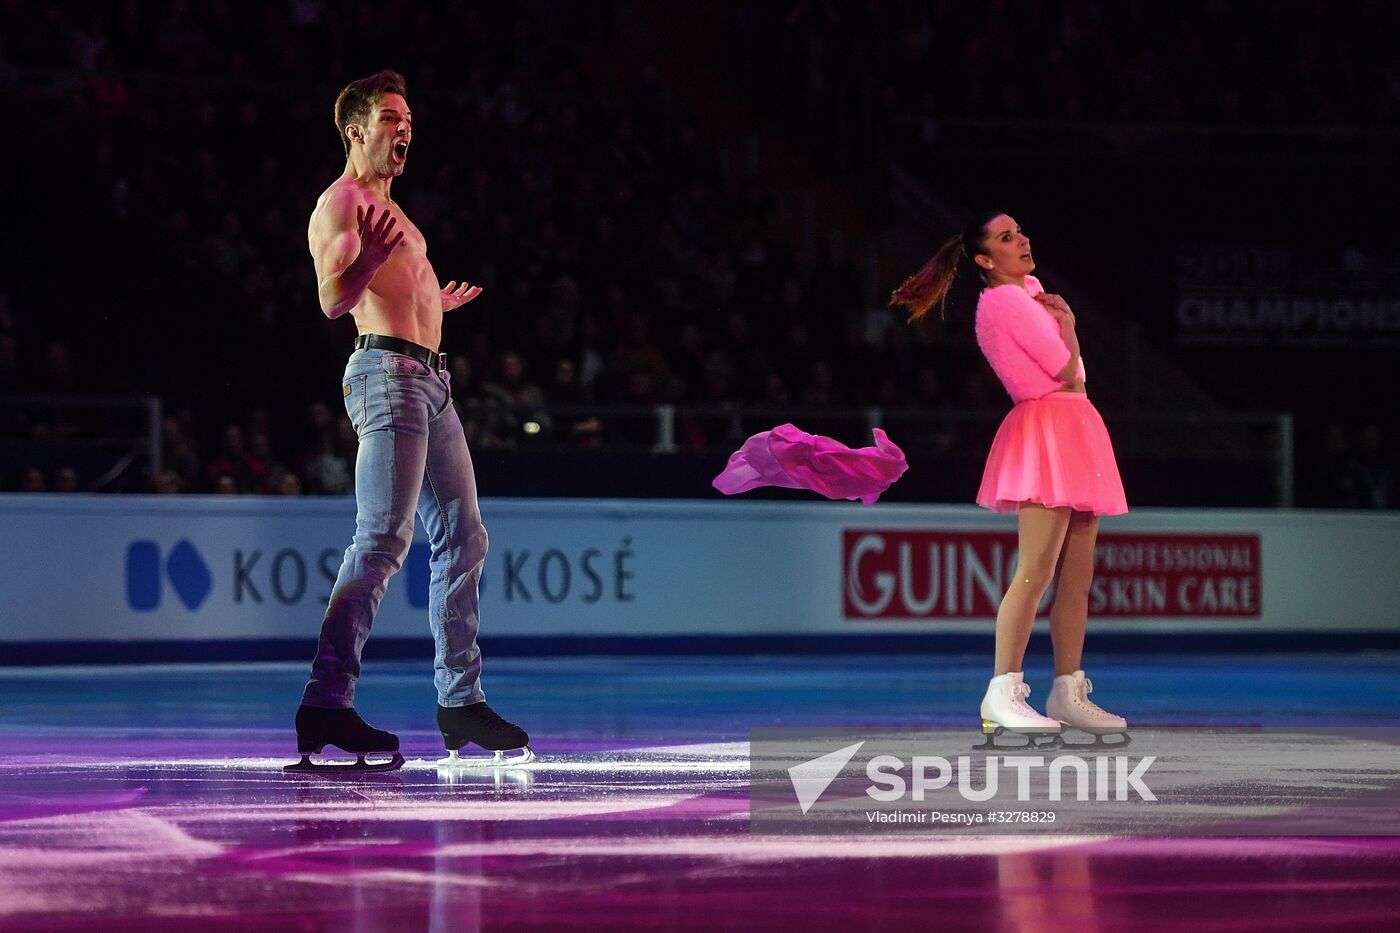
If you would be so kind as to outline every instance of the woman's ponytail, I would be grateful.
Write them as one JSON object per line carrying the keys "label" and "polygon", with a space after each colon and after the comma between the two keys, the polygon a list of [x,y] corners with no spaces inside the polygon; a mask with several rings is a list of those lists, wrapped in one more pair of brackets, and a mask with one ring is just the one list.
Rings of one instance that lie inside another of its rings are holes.
{"label": "woman's ponytail", "polygon": [[964,236],[960,234],[949,238],[925,265],[893,292],[890,301],[891,306],[905,308],[909,313],[908,321],[912,322],[923,317],[934,304],[939,304],[941,317],[948,293],[957,275],[959,264],[964,254]]}
{"label": "woman's ponytail", "polygon": [[[963,258],[969,260],[985,251],[988,224],[1005,213],[998,211],[987,211],[973,217],[961,233],[947,240],[927,264],[892,293],[890,305],[909,310],[909,323],[923,317],[936,302],[940,307],[940,317]],[[985,283],[987,274],[974,265]]]}

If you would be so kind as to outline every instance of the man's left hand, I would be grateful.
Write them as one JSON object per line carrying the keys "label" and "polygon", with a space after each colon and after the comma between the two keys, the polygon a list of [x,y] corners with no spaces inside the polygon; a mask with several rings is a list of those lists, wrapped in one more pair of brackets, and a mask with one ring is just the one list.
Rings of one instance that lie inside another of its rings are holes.
{"label": "man's left hand", "polygon": [[478,286],[471,286],[464,281],[460,285],[454,280],[449,282],[441,291],[442,310],[446,312],[462,306],[473,300],[482,293],[482,288]]}

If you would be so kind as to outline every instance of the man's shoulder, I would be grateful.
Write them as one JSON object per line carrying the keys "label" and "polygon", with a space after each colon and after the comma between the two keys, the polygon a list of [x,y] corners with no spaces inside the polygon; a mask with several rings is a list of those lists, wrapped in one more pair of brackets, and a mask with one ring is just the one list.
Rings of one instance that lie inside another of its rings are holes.
{"label": "man's shoulder", "polygon": [[366,190],[352,178],[341,177],[324,190],[317,200],[313,213],[313,219],[320,218],[334,219],[353,218],[356,208],[370,202]]}

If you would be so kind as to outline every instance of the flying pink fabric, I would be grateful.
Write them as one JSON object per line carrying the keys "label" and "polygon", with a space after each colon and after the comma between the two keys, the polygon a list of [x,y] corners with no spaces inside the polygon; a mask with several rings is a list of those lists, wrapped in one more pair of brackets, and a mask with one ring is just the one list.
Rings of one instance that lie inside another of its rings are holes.
{"label": "flying pink fabric", "polygon": [[908,469],[905,455],[879,427],[873,430],[875,446],[852,450],[832,438],[805,433],[790,423],[753,435],[729,459],[727,466],[713,481],[714,487],[728,496],[766,485],[815,491],[831,499],[859,499],[867,506],[876,502],[882,493]]}

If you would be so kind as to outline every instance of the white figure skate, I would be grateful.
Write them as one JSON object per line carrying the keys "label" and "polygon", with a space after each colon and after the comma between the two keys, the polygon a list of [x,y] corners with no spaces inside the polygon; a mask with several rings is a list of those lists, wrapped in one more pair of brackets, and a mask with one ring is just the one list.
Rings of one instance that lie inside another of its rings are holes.
{"label": "white figure skate", "polygon": [[[1131,741],[1124,718],[1107,712],[1087,698],[1094,688],[1082,669],[1070,674],[1055,677],[1046,705],[1048,715],[1063,724],[1065,730],[1076,730],[1089,734],[1094,740],[1088,743],[1064,743],[1066,747],[1111,748],[1125,746]],[[1105,736],[1121,736],[1121,741],[1105,742]]]}
{"label": "white figure skate", "polygon": [[[1040,715],[1025,700],[1030,694],[1030,687],[1023,682],[1023,672],[1012,672],[991,678],[981,706],[982,731],[986,739],[974,749],[1029,748],[1047,749],[1056,747],[1062,727],[1058,720]],[[999,745],[993,740],[1004,732],[1023,735],[1027,743],[1017,746]]]}

